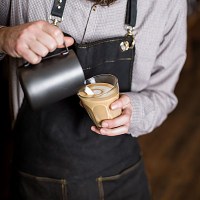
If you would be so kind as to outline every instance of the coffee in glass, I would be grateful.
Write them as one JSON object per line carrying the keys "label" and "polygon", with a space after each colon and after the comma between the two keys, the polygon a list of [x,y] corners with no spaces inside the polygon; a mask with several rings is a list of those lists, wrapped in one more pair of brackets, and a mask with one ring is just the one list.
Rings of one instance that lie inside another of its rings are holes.
{"label": "coffee in glass", "polygon": [[79,90],[78,95],[81,100],[82,104],[97,127],[101,127],[101,122],[104,120],[108,119],[112,119],[120,115],[121,113],[121,109],[112,110],[110,107],[111,103],[112,103],[119,98],[119,89],[118,80],[114,75],[108,74],[102,74],[90,78],[85,81],[85,85]]}

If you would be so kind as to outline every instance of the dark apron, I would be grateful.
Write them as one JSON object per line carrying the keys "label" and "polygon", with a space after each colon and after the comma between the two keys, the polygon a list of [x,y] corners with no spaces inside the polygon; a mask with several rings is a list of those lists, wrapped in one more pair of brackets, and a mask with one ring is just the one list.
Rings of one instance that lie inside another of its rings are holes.
{"label": "dark apron", "polygon": [[[32,200],[57,199],[82,200],[135,200],[139,199],[144,200],[149,199],[149,195],[147,182],[140,153],[140,149],[136,139],[130,135],[126,134],[114,137],[103,136],[95,133],[90,130],[93,123],[84,109],[79,104],[80,99],[76,96],[72,96],[38,111],[32,111],[25,99],[19,113],[15,128],[16,143],[15,160],[16,167],[19,172],[18,177],[18,183],[14,186],[18,193],[15,198]],[[125,36],[97,41],[91,43],[74,45],[74,49],[79,59],[84,71],[86,79],[95,75],[108,73],[117,76],[119,80],[120,92],[129,92],[131,88],[132,72],[135,52],[135,48],[123,52],[120,47],[120,43],[127,40],[131,42],[133,38],[129,36]],[[136,13],[136,1],[132,1],[128,3],[127,10],[128,18],[133,12]]]}

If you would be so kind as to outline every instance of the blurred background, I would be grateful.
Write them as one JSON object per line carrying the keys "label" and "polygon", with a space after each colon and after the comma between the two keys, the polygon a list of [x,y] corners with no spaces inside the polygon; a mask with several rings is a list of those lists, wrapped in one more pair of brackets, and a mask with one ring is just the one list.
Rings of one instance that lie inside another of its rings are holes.
{"label": "blurred background", "polygon": [[[200,158],[197,156],[200,156],[200,103],[200,0],[188,0],[188,34],[187,59],[182,71],[180,78],[175,91],[180,102],[174,112],[170,114],[168,118],[161,127],[157,128],[153,133],[138,138],[142,148],[147,173],[149,180],[153,198],[153,200],[200,200]],[[10,132],[9,115],[8,110],[9,106],[8,101],[8,82],[6,76],[6,69],[1,67],[0,68],[0,89],[1,93],[0,104],[0,116],[3,120],[0,124],[0,193],[0,200],[9,200],[9,187],[11,167],[12,141]]]}
{"label": "blurred background", "polygon": [[180,102],[174,112],[170,114],[168,118],[161,127],[157,128],[153,133],[140,137],[139,141],[142,147],[144,159],[151,188],[153,197],[153,200],[200,200],[200,123],[200,1],[193,0],[188,1],[189,5],[188,10],[188,36],[187,59],[176,88],[176,93]]}

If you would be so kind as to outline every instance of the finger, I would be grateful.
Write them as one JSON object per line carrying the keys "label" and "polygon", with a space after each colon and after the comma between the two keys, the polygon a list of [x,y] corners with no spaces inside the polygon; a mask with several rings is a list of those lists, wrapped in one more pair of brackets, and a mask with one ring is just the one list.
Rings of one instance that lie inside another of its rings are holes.
{"label": "finger", "polygon": [[36,64],[40,62],[41,61],[41,57],[35,54],[26,44],[27,43],[22,43],[21,45],[17,45],[16,49],[16,53],[17,57],[21,57],[25,59],[27,61],[32,64]]}
{"label": "finger", "polygon": [[49,24],[45,26],[43,26],[43,30],[50,35],[56,40],[57,44],[57,46],[59,46],[63,45],[64,41],[64,35],[61,30],[57,27],[53,25]]}
{"label": "finger", "polygon": [[99,130],[96,126],[92,126],[91,129],[92,131],[97,133],[98,134],[102,134],[100,132],[100,128]]}
{"label": "finger", "polygon": [[49,52],[49,50],[44,45],[37,41],[34,41],[30,43],[30,48],[33,52],[41,57],[45,57]]}
{"label": "finger", "polygon": [[32,64],[36,64],[40,62],[42,58],[34,53],[33,51],[28,48],[25,48],[23,53],[21,54],[23,54],[22,57],[27,61]]}
{"label": "finger", "polygon": [[58,48],[62,48],[71,46],[72,44],[73,46],[74,40],[72,37],[64,37],[64,43],[63,44],[58,46]]}
{"label": "finger", "polygon": [[121,112],[123,113],[119,116],[113,119],[109,120],[104,120],[102,123],[102,127],[107,128],[113,128],[121,126],[130,122],[132,111],[130,108],[126,108]]}
{"label": "finger", "polygon": [[10,51],[9,54],[11,56],[17,58],[22,58],[22,56],[20,54],[13,50],[14,51]]}
{"label": "finger", "polygon": [[102,128],[99,130],[101,135],[112,136],[116,136],[124,134],[127,134],[128,132],[129,124],[122,126],[112,129]]}
{"label": "finger", "polygon": [[73,45],[74,41],[75,40],[71,37],[64,37],[64,42],[66,47],[68,47],[72,45]]}
{"label": "finger", "polygon": [[46,47],[49,51],[49,52],[53,52],[58,46],[57,42],[53,37],[48,34],[44,32],[42,32],[37,38],[38,41]]}
{"label": "finger", "polygon": [[126,107],[126,106],[130,104],[130,98],[126,95],[121,95],[120,98],[111,104],[111,109],[117,109],[121,108],[122,109]]}
{"label": "finger", "polygon": [[18,58],[22,58],[20,55],[16,54],[12,57]]}

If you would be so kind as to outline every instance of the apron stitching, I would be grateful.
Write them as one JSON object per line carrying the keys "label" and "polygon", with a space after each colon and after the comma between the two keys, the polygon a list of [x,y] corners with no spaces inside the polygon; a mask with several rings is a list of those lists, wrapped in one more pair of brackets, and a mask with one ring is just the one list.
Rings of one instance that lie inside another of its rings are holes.
{"label": "apron stitching", "polygon": [[124,58],[120,59],[112,60],[107,60],[94,66],[95,67],[89,67],[82,70],[87,70],[95,68],[100,67],[99,65],[101,65],[105,63],[113,63],[113,62],[126,60],[129,61],[133,59],[131,58]]}
{"label": "apron stitching", "polygon": [[141,158],[136,164],[131,167],[127,169],[123,172],[120,174],[114,176],[106,177],[101,177],[101,182],[106,181],[110,181],[117,180],[123,176],[125,176],[131,172],[135,171],[141,164],[143,161]]}
{"label": "apron stitching", "polygon": [[67,200],[66,194],[67,196],[67,188],[66,187],[67,185],[65,180],[62,184],[62,198],[63,200]]}
{"label": "apron stitching", "polygon": [[61,190],[62,196],[61,195],[62,199],[63,200],[64,200],[64,195],[65,197],[64,193],[65,195],[64,188],[64,184],[62,182],[61,186]]}
{"label": "apron stitching", "polygon": [[125,38],[123,37],[119,37],[121,38],[113,39],[108,39],[110,40],[107,39],[99,41],[95,41],[90,43],[83,44],[79,44],[78,43],[77,48],[81,48],[80,49],[82,48],[85,49],[89,47],[98,46],[96,45],[102,44],[109,43],[117,41],[121,41]]}
{"label": "apron stitching", "polygon": [[100,198],[100,200],[104,200],[104,191],[102,181],[102,177],[98,177],[100,178],[97,178],[98,186]]}
{"label": "apron stitching", "polygon": [[24,172],[19,171],[19,174],[23,175],[22,176],[37,180],[37,181],[41,181],[50,182],[57,183],[66,184],[66,180],[64,179],[62,179],[58,180],[60,179],[56,179],[45,177],[40,177],[29,174],[28,174]]}

